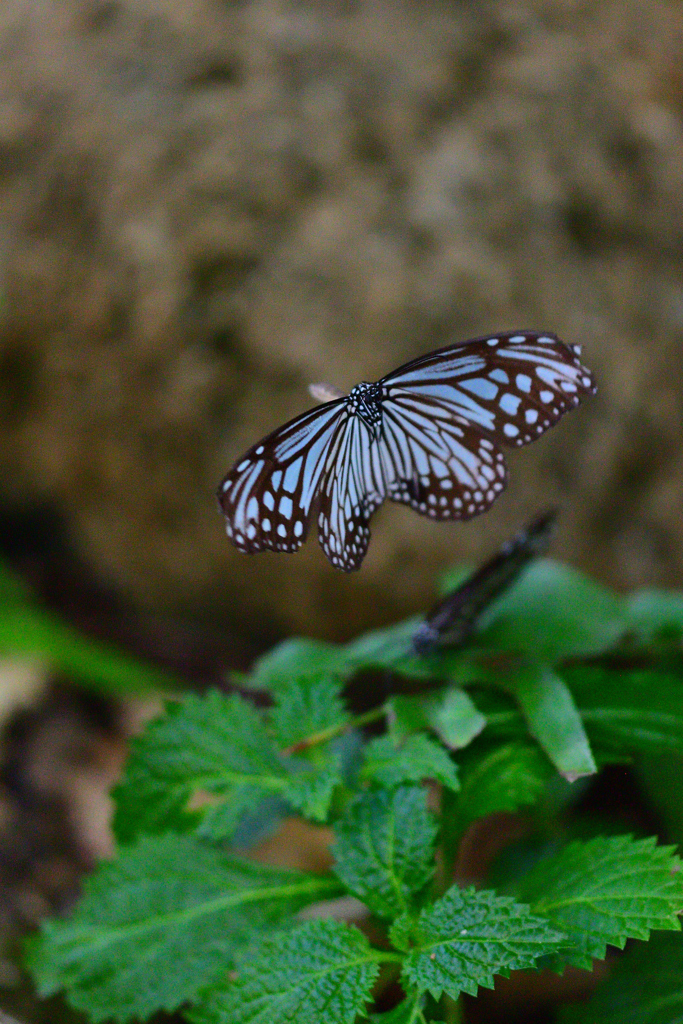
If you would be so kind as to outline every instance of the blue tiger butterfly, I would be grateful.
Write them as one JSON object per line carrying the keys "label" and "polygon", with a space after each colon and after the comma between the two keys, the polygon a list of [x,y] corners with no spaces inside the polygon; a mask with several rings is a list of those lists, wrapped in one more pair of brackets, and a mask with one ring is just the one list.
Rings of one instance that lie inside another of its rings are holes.
{"label": "blue tiger butterfly", "polygon": [[347,572],[360,568],[370,540],[369,519],[386,497],[435,520],[468,519],[487,510],[507,485],[507,466],[499,446],[520,446],[532,442],[580,402],[580,397],[596,390],[590,371],[580,361],[581,347],[566,345],[553,334],[520,330],[453,344],[408,362],[374,383],[359,383],[345,396],[319,385],[311,393],[330,399],[281,426],[248,450],[225,476],[218,493],[228,536],[240,551],[253,554],[266,549],[292,553],[302,546],[316,512],[320,544],[332,565]]}

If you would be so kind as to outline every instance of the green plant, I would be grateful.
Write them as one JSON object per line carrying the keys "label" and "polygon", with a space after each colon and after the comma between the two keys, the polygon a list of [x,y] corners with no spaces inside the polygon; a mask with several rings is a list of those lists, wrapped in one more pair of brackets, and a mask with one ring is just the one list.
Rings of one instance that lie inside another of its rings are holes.
{"label": "green plant", "polygon": [[[193,1024],[350,1024],[357,1019],[392,1024],[457,1019],[459,997],[516,970],[545,966],[561,972],[568,963],[587,969],[611,947],[679,927],[683,888],[677,855],[654,838],[619,834],[568,812],[583,778],[607,763],[683,753],[683,596],[649,592],[622,599],[566,567],[548,560],[538,561],[486,612],[473,639],[463,648],[419,658],[410,649],[414,619],[340,646],[300,638],[284,642],[238,680],[244,696],[212,692],[176,703],[136,741],[124,776],[115,792],[118,856],[95,871],[70,919],[48,921],[29,945],[28,960],[41,993],[65,989],[70,1002],[95,1020],[144,1020],[157,1010],[182,1008]],[[235,853],[293,813],[333,829],[333,868],[320,874],[266,867]],[[454,883],[454,866],[467,830],[489,813],[522,809],[528,814],[528,834],[513,856],[502,857],[479,888]],[[633,1019],[663,1023],[662,1000],[675,1000],[678,976],[650,961],[645,946],[631,953],[630,992],[642,978],[644,1015]],[[392,695],[355,715],[345,699],[360,681]],[[360,927],[341,919],[335,898],[355,895],[368,909]],[[596,1012],[572,1008],[566,1021],[613,1021],[608,990]],[[382,990],[398,992],[395,1009],[373,1013],[373,1001]],[[666,937],[668,962],[683,961],[679,936]],[[273,706],[259,711],[247,690],[269,691]]]}

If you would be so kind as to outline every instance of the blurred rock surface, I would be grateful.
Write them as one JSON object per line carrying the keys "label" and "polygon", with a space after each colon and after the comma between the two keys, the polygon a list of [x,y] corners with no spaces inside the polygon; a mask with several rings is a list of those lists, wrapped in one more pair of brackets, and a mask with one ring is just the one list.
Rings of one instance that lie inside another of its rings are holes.
{"label": "blurred rock surface", "polygon": [[[38,5],[6,0],[0,20],[0,503],[51,505],[70,522],[78,547],[102,578],[142,606],[195,613],[248,631],[268,620],[280,628],[339,638],[429,602],[436,571],[451,561],[485,555],[529,514],[558,500],[566,507],[555,551],[619,586],[680,583],[683,567],[681,407],[683,400],[683,45],[683,10],[677,0],[533,0],[529,3],[351,2],[48,0]],[[297,555],[244,559],[226,542],[212,493],[229,464],[261,434],[309,406],[306,383],[323,378],[346,389],[449,340],[510,327],[544,327],[582,345],[601,392],[537,444],[511,457],[512,486],[488,516],[465,525],[435,525],[404,508],[385,508],[373,519],[373,541],[361,573],[347,579],[329,567],[314,540]]]}

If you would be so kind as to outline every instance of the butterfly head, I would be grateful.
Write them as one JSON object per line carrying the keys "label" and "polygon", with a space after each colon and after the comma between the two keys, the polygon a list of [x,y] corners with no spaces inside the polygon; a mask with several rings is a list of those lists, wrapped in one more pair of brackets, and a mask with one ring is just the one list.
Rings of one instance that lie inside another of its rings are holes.
{"label": "butterfly head", "polygon": [[349,394],[347,400],[349,411],[360,418],[367,426],[375,438],[380,437],[382,416],[381,408],[382,390],[381,385],[377,383],[362,382],[354,387]]}

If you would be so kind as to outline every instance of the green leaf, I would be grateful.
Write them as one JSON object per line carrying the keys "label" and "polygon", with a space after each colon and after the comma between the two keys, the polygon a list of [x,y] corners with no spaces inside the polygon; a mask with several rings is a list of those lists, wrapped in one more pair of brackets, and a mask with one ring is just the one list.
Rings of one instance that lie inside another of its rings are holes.
{"label": "green leaf", "polygon": [[679,673],[659,669],[643,670],[614,669],[600,665],[572,665],[562,667],[562,675],[572,690],[583,721],[593,744],[606,749],[632,753],[640,751],[656,753],[664,751],[683,751],[683,689]]}
{"label": "green leaf", "polygon": [[17,603],[4,606],[0,618],[0,655],[36,657],[48,662],[56,669],[91,689],[107,694],[147,694],[151,692],[180,690],[184,684],[182,680],[169,671],[138,660],[115,648],[90,639],[65,624],[57,617],[36,607]]}
{"label": "green leaf", "polygon": [[587,842],[572,842],[558,854],[541,862],[522,882],[522,895],[532,908],[570,936],[572,946],[563,953],[563,959],[580,967],[591,968],[593,958],[604,959],[607,943],[623,949],[627,938],[648,939],[651,930],[678,930],[678,915],[683,909],[683,884],[679,873],[680,861],[672,852],[672,847],[656,846],[656,838],[636,840],[629,836],[597,837]]}
{"label": "green leaf", "polygon": [[117,805],[114,821],[115,832],[120,841],[126,841],[142,832],[155,833],[196,824],[184,814],[190,798],[199,790],[212,795],[214,801],[203,808],[198,827],[201,834],[216,838],[230,837],[244,812],[255,809],[266,795],[284,794],[288,783],[288,773],[273,744],[260,713],[239,696],[225,696],[216,690],[201,696],[192,695],[183,702],[170,706],[165,717],[152,723],[135,743],[122,781],[114,792]]}
{"label": "green leaf", "polygon": [[390,926],[388,934],[389,942],[394,948],[403,952],[407,952],[413,944],[417,922],[415,916],[409,913],[405,913],[394,919]]}
{"label": "green leaf", "polygon": [[289,685],[298,678],[308,678],[312,675],[320,673],[342,673],[345,663],[343,648],[323,641],[304,638],[291,638],[281,643],[256,661],[248,683],[253,687],[271,690],[276,693],[280,689]]}
{"label": "green leaf", "polygon": [[342,781],[341,758],[329,741],[325,742],[327,734],[332,739],[346,726],[349,718],[341,698],[342,682],[340,678],[324,671],[308,677],[300,676],[282,684],[276,692],[275,705],[270,714],[270,719],[275,731],[278,745],[295,751],[298,744],[315,739],[315,747],[304,751],[302,755],[289,758],[284,762],[291,773],[285,793],[290,804],[311,820],[325,821],[336,786]]}
{"label": "green leaf", "polygon": [[388,712],[388,722],[391,735],[397,743],[412,733],[429,730],[428,709],[430,700],[439,698],[416,696],[395,695],[387,701]]}
{"label": "green leaf", "polygon": [[597,769],[581,719],[570,690],[564,681],[550,666],[540,663],[529,663],[510,676],[506,677],[504,685],[515,695],[528,725],[530,734],[535,738],[561,774],[571,782],[583,776],[595,773]]}
{"label": "green leaf", "polygon": [[659,752],[655,754],[641,754],[638,758],[635,767],[639,789],[643,794],[646,804],[652,808],[666,837],[680,846],[683,841],[683,755],[679,752]]}
{"label": "green leaf", "polygon": [[347,887],[373,911],[381,916],[394,917],[408,910],[413,897],[423,891],[434,872],[434,845],[437,829],[436,822],[428,810],[425,790],[418,787],[404,787],[392,791],[382,790],[370,791],[357,797],[349,807],[344,818],[334,827],[336,841],[331,851],[336,861],[334,871]]}
{"label": "green leaf", "polygon": [[428,729],[433,730],[445,746],[452,750],[460,749],[466,746],[482,731],[486,724],[486,720],[467,693],[459,687],[449,687],[439,694],[424,696],[396,696],[391,699],[391,706],[393,713],[392,734],[398,738],[413,732]]}
{"label": "green leaf", "polygon": [[281,685],[276,692],[276,700],[270,716],[280,746],[284,748],[292,746],[307,738],[343,727],[349,718],[341,698],[342,679],[326,672],[304,677],[299,676]]}
{"label": "green leaf", "polygon": [[[450,677],[461,684],[479,682],[491,684],[505,689],[513,694],[523,713],[529,731],[561,773],[570,781],[595,772],[596,766],[580,714],[570,690],[559,673],[548,664],[525,656],[518,659],[507,659],[498,666],[489,656],[482,660],[472,651],[449,666]],[[520,735],[519,722],[508,713],[498,715],[486,707],[497,700],[487,697],[481,704],[491,729],[509,735]]]}
{"label": "green leaf", "polygon": [[385,628],[367,633],[345,645],[343,649],[346,662],[351,670],[374,667],[390,669],[400,665],[403,672],[404,662],[411,663],[420,659],[413,659],[412,638],[423,619],[418,616],[400,622]]}
{"label": "green leaf", "polygon": [[290,804],[308,818],[320,822],[324,821],[327,817],[335,789],[342,782],[341,759],[338,754],[333,753],[320,764],[306,764],[306,769],[289,776],[285,795]]}
{"label": "green leaf", "polygon": [[589,1001],[561,1008],[559,1012],[559,1024],[683,1024],[683,935],[655,933],[647,943],[634,944],[616,964],[607,979],[601,983]]}
{"label": "green leaf", "polygon": [[626,599],[626,613],[629,625],[633,628],[640,640],[649,643],[664,636],[680,638],[683,633],[683,594],[679,592],[656,590],[640,590]]}
{"label": "green leaf", "polygon": [[312,920],[278,937],[265,940],[257,954],[240,965],[236,981],[227,981],[213,991],[189,1016],[195,1024],[332,1024],[352,1024],[369,1000],[381,957],[370,948],[367,938],[357,928],[331,920]]}
{"label": "green leaf", "polygon": [[471,765],[462,768],[461,792],[454,800],[455,827],[460,834],[475,820],[489,814],[500,812],[514,812],[521,806],[536,803],[553,773],[549,762],[535,746],[520,741],[495,747],[487,753],[472,759]]}
{"label": "green leaf", "polygon": [[430,705],[428,713],[429,723],[446,747],[453,751],[467,746],[486,726],[486,719],[479,711],[469,695],[459,687],[449,687],[443,695],[441,701]]}
{"label": "green leaf", "polygon": [[[680,674],[666,669],[640,669],[612,668],[608,664],[563,664],[559,672],[569,686],[591,744],[603,759],[641,752],[655,753],[683,751],[683,689],[680,684]],[[477,702],[487,717],[488,729],[493,734],[510,738],[524,734],[521,718],[504,695],[491,689],[482,690],[477,695]]]}
{"label": "green leaf", "polygon": [[362,668],[391,668],[400,667],[402,674],[423,678],[431,677],[432,671],[412,651],[412,636],[423,619],[415,617],[383,629],[367,633],[345,645],[339,645],[303,638],[293,638],[283,642],[258,660],[247,683],[250,687],[268,689],[276,692],[298,678],[305,678],[317,673],[332,673],[345,680]]}
{"label": "green leaf", "polygon": [[549,559],[539,559],[531,564],[511,588],[482,616],[478,644],[485,648],[528,653],[538,660],[558,661],[563,658],[591,655],[602,652],[616,643],[628,627],[623,603],[621,599],[574,569]]}
{"label": "green leaf", "polygon": [[388,735],[370,741],[365,747],[365,760],[360,773],[362,778],[374,781],[388,788],[432,778],[452,790],[457,790],[459,786],[456,767],[445,750],[438,744],[423,734],[413,734],[398,742],[392,737]]}
{"label": "green leaf", "polygon": [[420,914],[415,932],[415,946],[404,959],[403,977],[409,985],[429,992],[436,1000],[445,992],[455,1000],[461,992],[475,996],[478,986],[493,988],[495,974],[507,976],[511,970],[535,967],[537,958],[558,950],[566,939],[545,920],[532,914],[528,908],[507,897],[501,897],[490,891],[461,890],[454,885],[444,896]]}
{"label": "green leaf", "polygon": [[143,1019],[159,1009],[171,1011],[220,978],[231,965],[236,951],[253,937],[254,929],[271,928],[305,905],[333,896],[339,889],[338,883],[328,878],[267,868],[233,858],[193,837],[170,835],[144,838],[135,846],[122,850],[117,860],[104,864],[85,882],[85,892],[70,920],[47,920],[40,936],[30,941],[28,961],[41,995],[46,996],[66,987],[71,1005],[87,1013],[93,1021]]}
{"label": "green leaf", "polygon": [[254,809],[244,813],[230,839],[229,844],[230,850],[235,853],[249,851],[256,845],[273,836],[280,828],[287,817],[291,816],[291,805],[279,795],[268,795]]}

